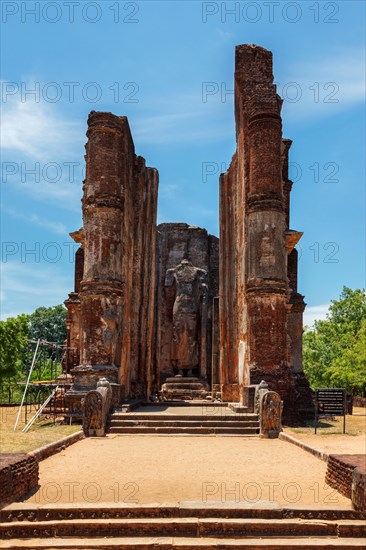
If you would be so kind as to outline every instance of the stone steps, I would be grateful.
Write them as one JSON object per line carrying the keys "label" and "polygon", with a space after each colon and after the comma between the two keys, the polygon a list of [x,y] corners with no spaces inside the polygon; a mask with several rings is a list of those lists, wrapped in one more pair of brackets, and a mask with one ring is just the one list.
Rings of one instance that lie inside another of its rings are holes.
{"label": "stone steps", "polygon": [[366,512],[357,511],[349,506],[342,508],[325,508],[321,506],[282,508],[275,502],[268,503],[263,502],[251,504],[245,502],[227,501],[209,501],[205,502],[201,501],[185,501],[170,503],[154,503],[138,504],[130,503],[118,504],[111,502],[103,502],[96,504],[64,503],[56,504],[14,503],[0,509],[0,524],[8,524],[26,522],[52,522],[58,520],[93,520],[157,518],[193,518],[200,519],[205,518],[267,520],[281,520],[298,519],[303,521],[320,520],[336,522],[343,521],[349,522],[366,520]]}
{"label": "stone steps", "polygon": [[156,427],[136,426],[120,427],[110,427],[107,433],[114,434],[158,434],[177,435],[181,434],[194,435],[225,435],[223,434],[232,435],[253,435],[257,436],[259,433],[259,428],[249,427],[245,428],[227,427],[191,427],[187,426],[183,427],[170,427],[162,426]]}
{"label": "stone steps", "polygon": [[[212,410],[203,409],[203,413],[199,415],[193,411],[186,415],[182,414],[164,413],[157,408],[156,412],[149,412],[143,413],[139,412],[127,413],[115,412],[110,415],[108,424],[109,434],[168,434],[177,435],[181,434],[202,435],[232,435],[257,436],[260,432],[259,420],[257,415],[252,413],[234,414],[230,411],[226,410],[220,411],[228,414],[212,414]],[[205,410],[208,414],[204,414]]]}
{"label": "stone steps", "polygon": [[288,537],[317,537],[366,538],[366,525],[364,521],[358,520],[349,521],[345,520],[333,521],[318,520],[284,519],[279,520],[244,518],[238,519],[216,518],[125,518],[123,519],[79,519],[44,521],[33,522],[25,521],[6,523],[0,525],[0,536],[1,540],[27,538],[84,537],[182,537],[199,538],[204,537],[227,538],[248,537],[252,538],[275,537],[281,538]]}
{"label": "stone steps", "polygon": [[268,508],[258,506],[254,508],[240,503],[200,502],[174,504],[118,505],[111,503],[101,503],[97,505],[63,504],[53,505],[14,504],[0,510],[0,548],[7,549],[86,549],[145,549],[149,548],[190,550],[196,548],[211,550],[263,548],[288,550],[299,546],[306,549],[355,548],[364,547],[366,533],[365,514],[348,508],[340,509],[306,508],[282,509],[273,504]]}
{"label": "stone steps", "polygon": [[268,550],[294,550],[294,548],[325,550],[337,548],[351,550],[364,548],[364,540],[355,538],[344,539],[331,537],[323,538],[306,538],[290,537],[286,539],[254,539],[250,538],[244,539],[201,538],[201,539],[183,537],[179,538],[165,537],[142,537],[138,539],[129,537],[122,538],[118,537],[113,539],[97,538],[80,540],[76,538],[58,539],[53,539],[51,543],[48,539],[14,539],[10,541],[0,542],[0,548],[6,550],[36,550],[40,549],[49,550],[136,550],[150,550],[154,548],[158,550],[189,550],[193,549],[208,550],[251,550],[256,548]]}
{"label": "stone steps", "polygon": [[228,427],[226,428],[237,427],[244,428],[251,427],[258,428],[258,422],[254,420],[252,421],[207,421],[199,420],[195,421],[189,420],[190,421],[178,420],[166,420],[162,422],[158,420],[153,420],[149,419],[145,420],[123,420],[111,419],[109,423],[110,427],[123,427],[134,426],[157,427],[165,426],[163,427],[210,427]]}
{"label": "stone steps", "polygon": [[206,414],[196,415],[192,414],[188,415],[183,415],[156,413],[148,414],[150,413],[121,413],[115,412],[110,415],[110,420],[127,421],[133,420],[134,421],[156,421],[154,420],[163,421],[182,421],[186,422],[191,421],[198,421],[202,422],[211,421],[220,422],[253,421],[258,422],[258,415],[254,414],[245,414],[240,415],[236,414],[219,415],[204,415]]}

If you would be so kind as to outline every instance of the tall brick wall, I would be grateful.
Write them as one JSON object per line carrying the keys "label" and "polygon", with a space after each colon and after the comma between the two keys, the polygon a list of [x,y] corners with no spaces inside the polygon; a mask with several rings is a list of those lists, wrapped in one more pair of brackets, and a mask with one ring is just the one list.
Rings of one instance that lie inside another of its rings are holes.
{"label": "tall brick wall", "polygon": [[154,311],[156,248],[156,227],[158,174],[155,169],[146,167],[144,159],[135,155],[134,145],[127,118],[103,112],[91,112],[88,119],[86,154],[86,177],[83,189],[83,229],[72,234],[77,242],[81,242],[84,251],[83,266],[77,266],[75,291],[66,302],[69,322],[69,338],[77,340],[80,352],[80,364],[73,369],[74,383],[68,395],[68,403],[79,401],[85,392],[95,387],[99,378],[105,377],[112,383],[115,401],[122,399],[117,390],[122,387],[125,397],[148,397],[150,390],[150,377],[147,371],[150,367],[154,334]]}
{"label": "tall brick wall", "polygon": [[[255,45],[242,45],[236,47],[235,70],[235,109],[237,148],[228,171],[220,177],[220,368],[223,400],[240,401],[244,385],[266,380],[271,388],[280,394],[288,408],[293,408],[298,393],[294,384],[294,372],[299,379],[302,373],[301,350],[303,298],[297,291],[297,257],[294,248],[302,234],[289,229],[291,182],[288,177],[288,152],[292,141],[282,139],[281,107],[283,102],[277,94],[273,80],[271,52]],[[306,404],[311,407],[309,386],[305,390],[308,399]]]}

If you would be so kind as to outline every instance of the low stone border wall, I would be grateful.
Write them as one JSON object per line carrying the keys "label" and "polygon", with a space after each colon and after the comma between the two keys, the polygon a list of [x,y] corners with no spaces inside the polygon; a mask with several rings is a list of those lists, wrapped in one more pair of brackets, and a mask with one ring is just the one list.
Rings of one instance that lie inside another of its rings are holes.
{"label": "low stone border wall", "polygon": [[289,435],[282,431],[279,435],[279,439],[293,444],[301,448],[307,452],[308,452],[314,456],[326,462],[327,462],[329,456],[325,453],[314,449],[305,443]]}
{"label": "low stone border wall", "polygon": [[359,511],[366,511],[366,454],[362,455],[328,455],[311,447],[303,442],[281,431],[279,439],[286,441],[295,445],[310,453],[314,456],[328,463],[325,482],[332,487],[351,500],[354,508]]}
{"label": "low stone border wall", "polygon": [[27,495],[27,494],[38,486],[39,472],[39,462],[57,453],[76,442],[84,438],[84,433],[81,431],[28,453],[0,453],[0,503],[7,503],[16,501]]}
{"label": "low stone border wall", "polygon": [[39,472],[38,462],[36,457],[23,453],[1,453],[0,458],[0,502],[3,503],[16,500],[22,497],[33,489],[38,486]]}
{"label": "low stone border wall", "polygon": [[337,490],[346,497],[352,500],[352,503],[356,510],[366,510],[366,455],[351,455],[330,455],[328,459],[328,465],[326,475],[326,483]]}
{"label": "low stone border wall", "polygon": [[80,440],[85,437],[83,432],[79,431],[69,436],[28,453],[29,456],[34,456],[39,462],[57,453]]}
{"label": "low stone border wall", "polygon": [[352,489],[352,502],[355,509],[359,511],[366,511],[366,473],[365,469],[361,470],[363,469],[356,467],[353,472]]}

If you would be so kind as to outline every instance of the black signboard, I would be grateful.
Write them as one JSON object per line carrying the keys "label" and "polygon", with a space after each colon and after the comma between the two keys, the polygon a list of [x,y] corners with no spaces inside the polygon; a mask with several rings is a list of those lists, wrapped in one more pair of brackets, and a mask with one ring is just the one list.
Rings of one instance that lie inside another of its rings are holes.
{"label": "black signboard", "polygon": [[315,432],[316,434],[318,420],[319,416],[343,416],[344,419],[343,424],[343,433],[345,433],[346,398],[346,389],[332,388],[330,389],[320,389],[316,390],[315,411]]}

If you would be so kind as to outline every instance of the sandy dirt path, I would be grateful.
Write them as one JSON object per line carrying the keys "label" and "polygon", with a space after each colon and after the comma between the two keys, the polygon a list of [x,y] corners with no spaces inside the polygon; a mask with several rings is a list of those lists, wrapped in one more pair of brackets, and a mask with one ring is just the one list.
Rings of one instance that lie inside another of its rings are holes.
{"label": "sandy dirt path", "polygon": [[28,501],[42,503],[62,503],[75,502],[86,503],[109,502],[122,503],[134,502],[138,503],[192,501],[230,501],[271,504],[277,503],[284,506],[318,506],[329,507],[349,505],[350,501],[329,487],[324,483],[326,464],[292,444],[278,440],[263,440],[255,438],[215,436],[199,437],[190,436],[110,435],[105,438],[90,438],[79,442],[40,463],[40,489]]}

